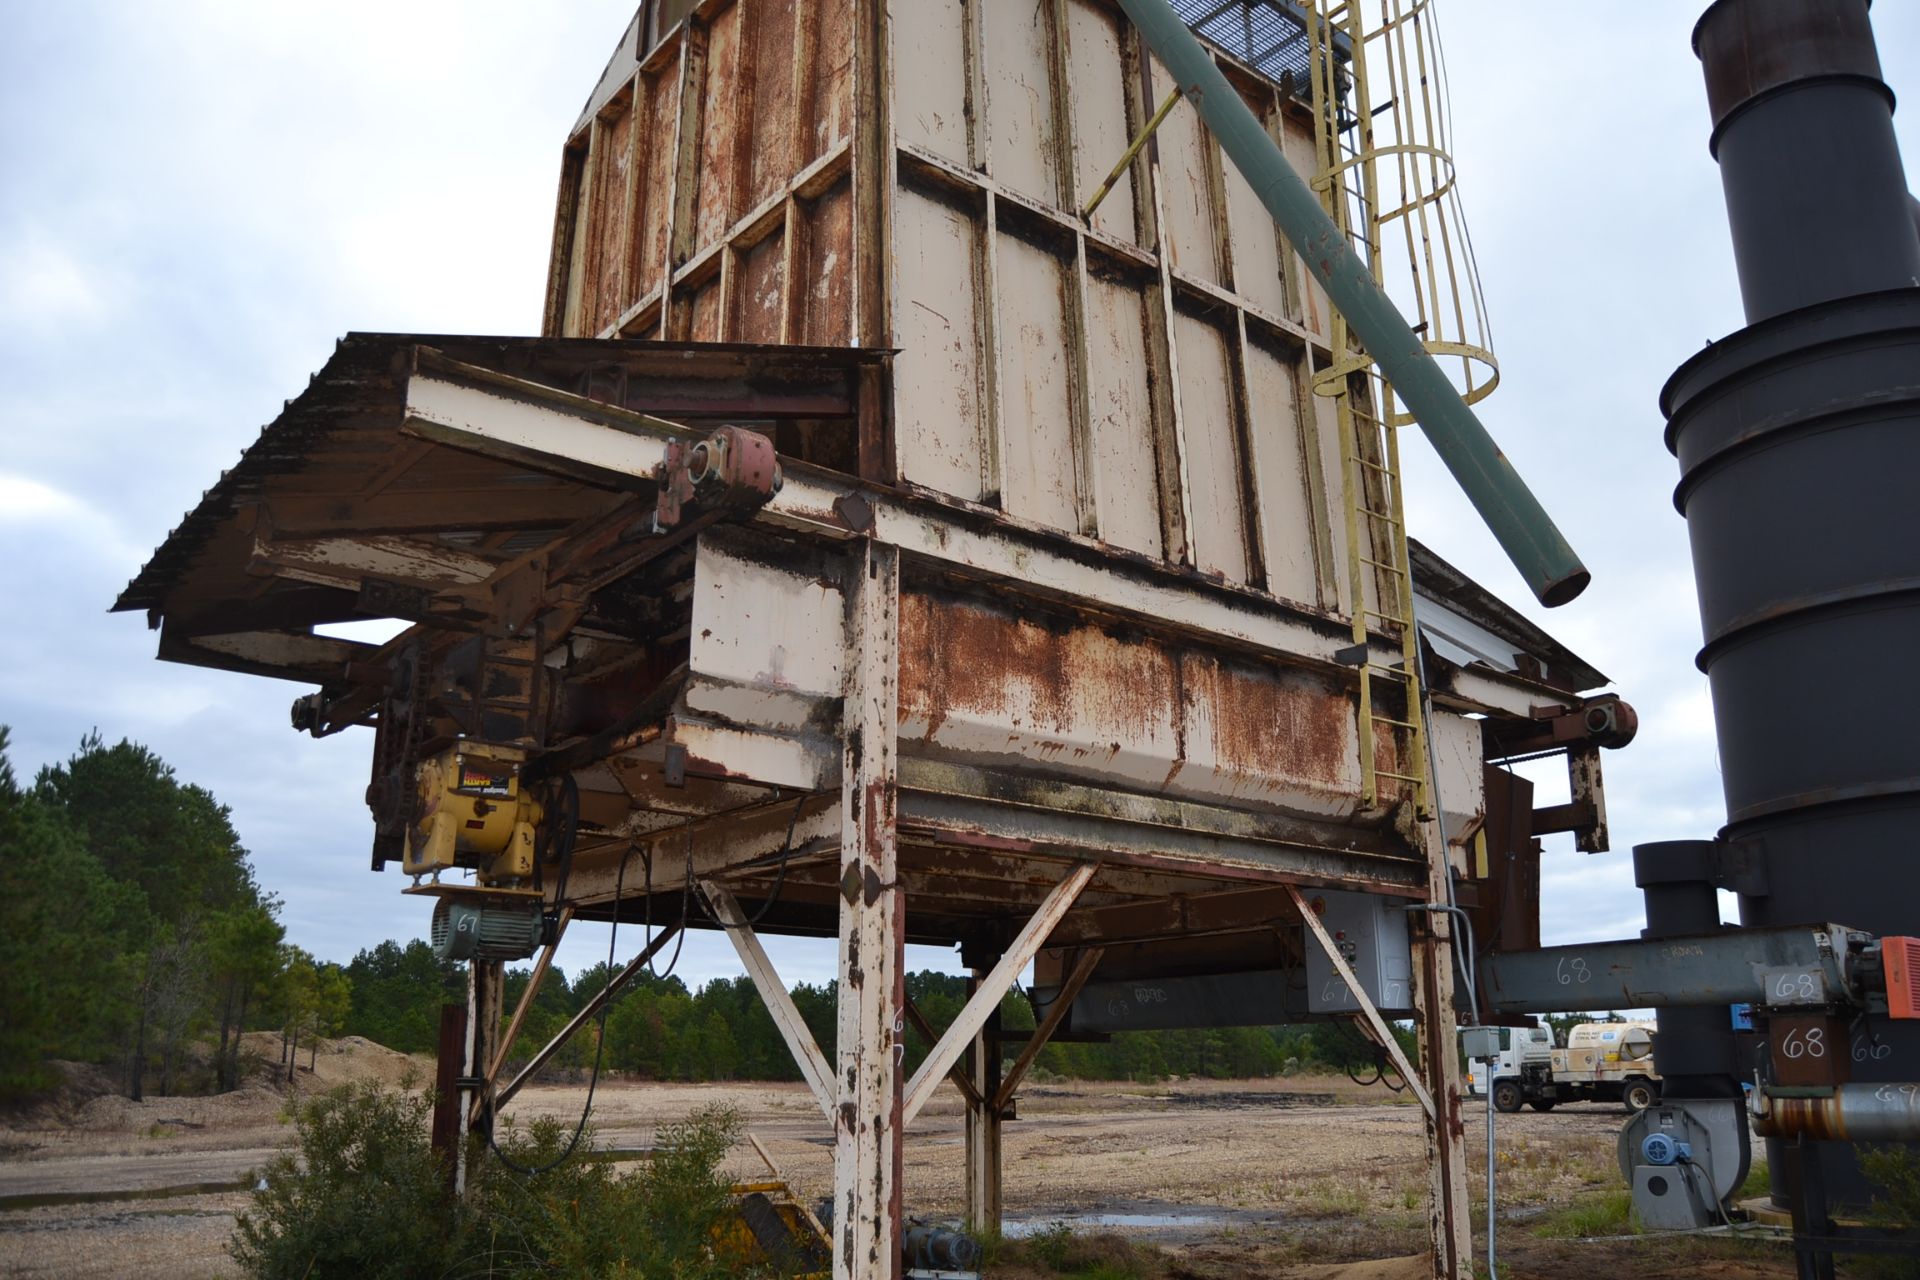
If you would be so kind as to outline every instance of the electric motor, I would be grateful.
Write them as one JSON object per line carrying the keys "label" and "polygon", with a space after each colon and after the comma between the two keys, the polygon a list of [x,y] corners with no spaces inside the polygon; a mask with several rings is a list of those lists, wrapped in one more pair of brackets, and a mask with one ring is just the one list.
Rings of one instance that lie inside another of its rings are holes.
{"label": "electric motor", "polygon": [[507,961],[529,958],[542,942],[544,923],[540,903],[530,900],[524,905],[486,904],[441,897],[435,908],[431,928],[431,941],[436,958],[443,961],[498,960]]}

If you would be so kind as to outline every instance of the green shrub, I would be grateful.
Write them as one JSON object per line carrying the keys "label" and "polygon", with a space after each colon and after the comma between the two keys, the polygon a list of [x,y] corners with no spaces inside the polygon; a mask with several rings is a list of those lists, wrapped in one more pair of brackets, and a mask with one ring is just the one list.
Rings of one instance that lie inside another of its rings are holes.
{"label": "green shrub", "polygon": [[[716,1280],[753,1273],[747,1263],[717,1242],[716,1228],[734,1212],[729,1180],[720,1171],[720,1163],[741,1132],[740,1118],[733,1109],[713,1105],[657,1132],[651,1160],[622,1176],[604,1162],[575,1158],[536,1174],[526,1174],[497,1159],[482,1159],[466,1207],[469,1223],[456,1277],[532,1274],[614,1276],[636,1280]],[[516,1165],[538,1169],[555,1161],[571,1136],[571,1131],[544,1117],[529,1126],[524,1138],[508,1129],[500,1135],[501,1146]]]}
{"label": "green shrub", "polygon": [[737,1235],[720,1229],[735,1209],[720,1164],[741,1130],[733,1110],[712,1106],[658,1132],[652,1159],[624,1176],[590,1157],[587,1135],[575,1157],[561,1162],[572,1128],[543,1117],[520,1131],[505,1123],[496,1138],[507,1160],[494,1157],[477,1138],[469,1159],[468,1195],[458,1202],[448,1195],[443,1166],[429,1148],[431,1100],[424,1095],[365,1084],[333,1091],[297,1110],[298,1149],[272,1161],[250,1208],[239,1216],[229,1250],[247,1274],[263,1280],[325,1280],[329,1277],[442,1277],[448,1280],[534,1276],[600,1276],[631,1280],[710,1280],[767,1274],[729,1247]]}
{"label": "green shrub", "polygon": [[443,1171],[428,1147],[431,1102],[422,1095],[364,1084],[336,1090],[298,1108],[298,1150],[272,1160],[250,1208],[238,1217],[230,1251],[243,1270],[261,1280],[321,1280],[331,1276],[406,1277],[442,1275],[454,1258]]}

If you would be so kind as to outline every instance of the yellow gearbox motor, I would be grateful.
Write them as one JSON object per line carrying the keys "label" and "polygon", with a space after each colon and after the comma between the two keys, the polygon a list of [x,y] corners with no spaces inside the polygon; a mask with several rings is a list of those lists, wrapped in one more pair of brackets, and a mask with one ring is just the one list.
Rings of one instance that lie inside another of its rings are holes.
{"label": "yellow gearbox motor", "polygon": [[482,885],[504,885],[530,878],[534,869],[536,829],[544,816],[540,803],[521,789],[520,772],[526,754],[519,749],[477,742],[461,742],[422,762],[417,771],[416,813],[408,837],[402,869],[412,876],[458,867],[474,868]]}

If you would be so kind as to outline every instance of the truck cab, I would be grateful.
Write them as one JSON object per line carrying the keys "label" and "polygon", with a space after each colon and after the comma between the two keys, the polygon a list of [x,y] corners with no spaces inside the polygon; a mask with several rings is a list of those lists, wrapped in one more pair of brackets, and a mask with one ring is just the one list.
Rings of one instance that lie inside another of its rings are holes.
{"label": "truck cab", "polygon": [[1546,1112],[1561,1102],[1622,1102],[1634,1114],[1659,1101],[1660,1081],[1651,1057],[1658,1024],[1651,1021],[1610,1021],[1578,1024],[1569,1030],[1566,1047],[1556,1047],[1549,1028],[1512,1028],[1507,1046],[1494,1063],[1469,1062],[1469,1090],[1478,1097],[1490,1091],[1495,1109],[1515,1113],[1524,1105]]}

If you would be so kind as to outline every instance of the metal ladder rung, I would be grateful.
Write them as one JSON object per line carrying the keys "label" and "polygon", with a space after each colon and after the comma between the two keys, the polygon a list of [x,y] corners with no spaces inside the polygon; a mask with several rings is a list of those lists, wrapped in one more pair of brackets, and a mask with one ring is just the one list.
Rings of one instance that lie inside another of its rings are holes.
{"label": "metal ladder rung", "polygon": [[1375,776],[1379,778],[1388,778],[1410,783],[1424,787],[1424,779],[1414,776],[1375,769]]}
{"label": "metal ladder rung", "polygon": [[1400,615],[1388,613],[1369,607],[1364,607],[1363,613],[1371,617],[1396,623],[1402,626],[1409,625],[1409,620]]}
{"label": "metal ladder rung", "polygon": [[1364,555],[1359,558],[1364,562],[1378,569],[1398,575],[1404,574],[1405,570],[1396,564],[1382,561]]}
{"label": "metal ladder rung", "polygon": [[1392,725],[1406,730],[1417,730],[1421,726],[1410,722],[1376,714],[1371,717],[1374,722]]}

